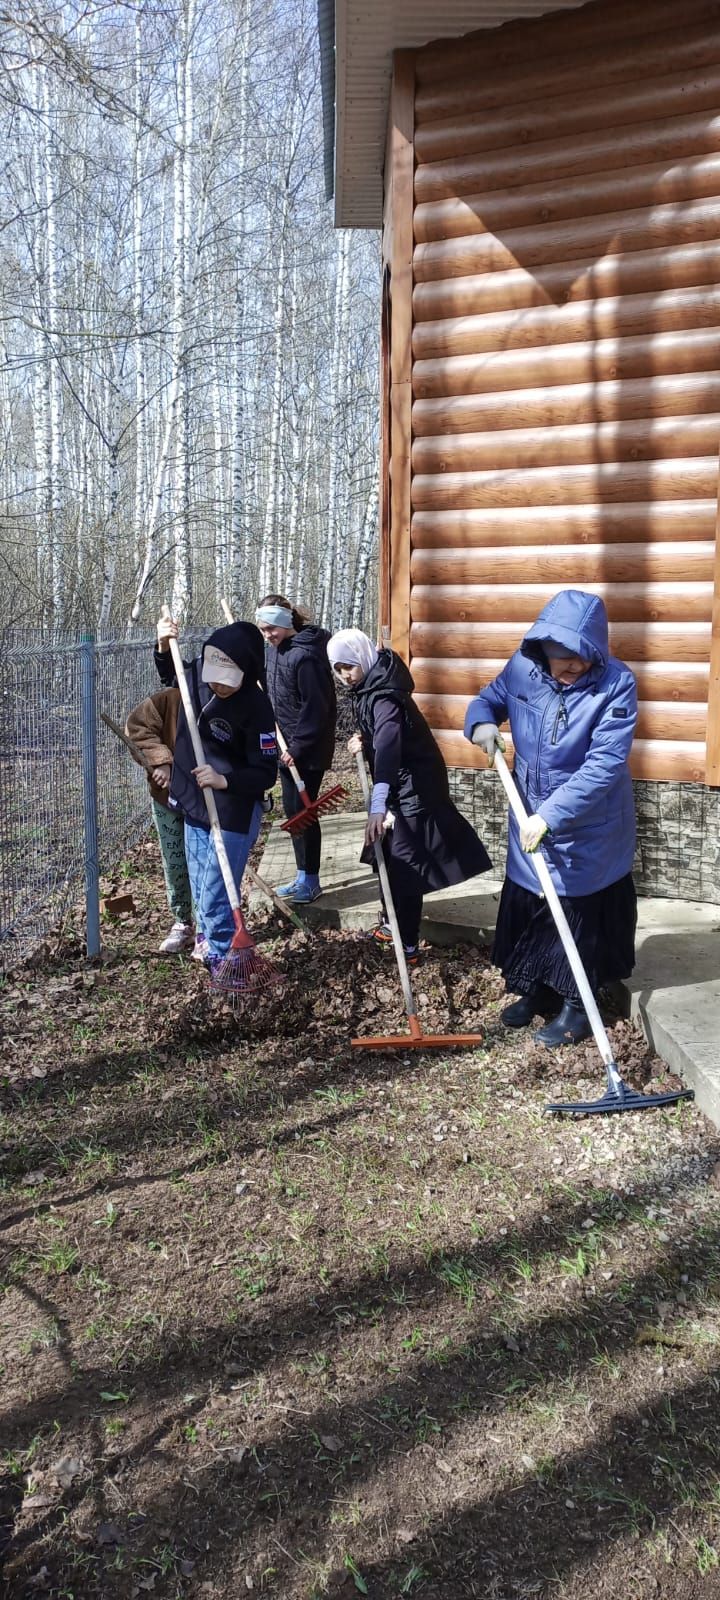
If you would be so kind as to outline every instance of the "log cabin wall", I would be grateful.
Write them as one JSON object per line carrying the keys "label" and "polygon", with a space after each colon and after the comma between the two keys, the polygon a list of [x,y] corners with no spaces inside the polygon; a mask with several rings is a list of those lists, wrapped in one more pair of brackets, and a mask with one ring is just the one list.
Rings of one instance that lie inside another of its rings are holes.
{"label": "log cabin wall", "polygon": [[[392,207],[392,352],[412,282],[412,373],[411,460],[394,421],[391,433],[390,600],[393,643],[411,661],[417,696],[451,767],[467,769],[485,764],[460,733],[467,699],[498,671],[546,600],[562,587],[580,587],[603,595],[611,622],[611,647],[636,673],[641,705],[632,766],[653,816],[662,800],[656,779],[673,788],[720,782],[720,576],[716,562],[720,404],[720,9],[716,0],[687,0],[680,17],[674,0],[593,0],[583,8],[404,53],[393,91],[406,134],[410,116],[414,161],[413,210],[397,174],[407,173],[408,145],[396,142]],[[411,226],[414,240],[411,275],[403,253]],[[397,362],[396,383],[408,380]]]}

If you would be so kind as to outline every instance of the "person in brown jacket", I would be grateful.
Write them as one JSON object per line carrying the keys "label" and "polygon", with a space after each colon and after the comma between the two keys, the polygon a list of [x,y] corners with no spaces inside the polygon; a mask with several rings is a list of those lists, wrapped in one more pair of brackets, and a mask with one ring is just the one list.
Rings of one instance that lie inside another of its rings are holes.
{"label": "person in brown jacket", "polygon": [[152,814],[159,841],[168,903],[174,920],[171,930],[159,947],[161,952],[173,954],[192,949],[195,954],[195,935],[191,891],[184,846],[184,814],[169,803],[169,789],[174,753],[180,694],[176,687],[163,689],[145,699],[128,714],[125,731],[150,764],[151,770],[148,774]]}

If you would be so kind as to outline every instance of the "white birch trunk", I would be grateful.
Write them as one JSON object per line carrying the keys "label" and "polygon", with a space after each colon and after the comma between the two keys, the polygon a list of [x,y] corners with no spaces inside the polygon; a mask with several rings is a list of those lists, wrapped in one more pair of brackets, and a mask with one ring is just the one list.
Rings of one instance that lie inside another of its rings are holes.
{"label": "white birch trunk", "polygon": [[272,385],[271,413],[269,434],[267,495],[263,531],[259,588],[262,594],[278,580],[276,565],[278,536],[277,521],[279,494],[280,452],[280,434],[283,376],[282,358],[287,268],[287,228],[289,195],[286,187],[284,194],[274,314]]}
{"label": "white birch trunk", "polygon": [[341,470],[341,410],[344,394],[347,353],[349,261],[350,234],[348,230],[339,230],[337,237],[337,256],[330,400],[330,444],[328,464],[327,524],[325,536],[325,555],[321,575],[320,598],[320,620],[326,625],[332,620],[333,590],[340,545],[338,522],[339,483]]}
{"label": "white birch trunk", "polygon": [[189,287],[192,223],[193,60],[192,54],[195,0],[184,0],[181,30],[181,56],[178,66],[178,93],[179,103],[174,180],[174,215],[173,306],[174,334],[173,367],[178,371],[179,379],[174,459],[174,493],[173,497],[175,556],[172,602],[173,615],[180,621],[185,617],[191,603],[192,583],[190,451],[190,416],[191,386],[188,315],[188,291]]}
{"label": "white birch trunk", "polygon": [[144,331],[143,288],[144,172],[144,157],[141,126],[143,61],[142,56],[142,7],[138,6],[135,14],[134,35],[134,99],[135,121],[133,150],[132,201],[133,210],[132,229],[132,300],[134,379],[135,443],[133,530],[138,564],[146,502],[147,398],[147,382]]}
{"label": "white birch trunk", "polygon": [[376,544],[379,489],[377,477],[373,477],[368,495],[358,546],[353,588],[350,625],[354,627],[362,627],[365,614],[367,576],[370,563]]}
{"label": "white birch trunk", "polygon": [[232,469],[230,534],[228,556],[228,582],[235,606],[246,599],[248,588],[249,543],[246,501],[245,466],[247,456],[245,434],[245,390],[247,381],[246,358],[246,215],[247,199],[245,191],[248,142],[248,114],[249,54],[252,0],[243,0],[239,46],[241,54],[237,101],[238,146],[236,161],[238,202],[234,246],[236,256],[233,347],[232,414]]}
{"label": "white birch trunk", "polygon": [[49,564],[49,598],[53,627],[62,627],[64,607],[63,560],[61,519],[62,511],[61,473],[62,469],[61,440],[62,384],[56,352],[60,331],[60,303],[58,269],[56,169],[56,154],[52,132],[54,112],[48,67],[41,65],[42,109],[42,158],[44,183],[45,275],[45,324],[44,329],[45,393],[45,516],[47,520]]}
{"label": "white birch trunk", "polygon": [[101,635],[108,630],[113,598],[119,542],[120,471],[119,462],[120,440],[120,399],[119,376],[116,370],[112,372],[110,382],[110,399],[108,409],[110,430],[108,449],[108,512],[104,542],[103,583],[98,623],[98,630]]}

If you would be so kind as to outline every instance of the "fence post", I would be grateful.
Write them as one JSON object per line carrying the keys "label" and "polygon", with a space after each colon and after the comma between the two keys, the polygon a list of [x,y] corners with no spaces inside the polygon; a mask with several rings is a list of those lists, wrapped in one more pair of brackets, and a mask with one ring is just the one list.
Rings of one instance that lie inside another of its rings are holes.
{"label": "fence post", "polygon": [[81,733],[84,833],[84,861],[86,904],[86,950],[88,958],[100,956],[100,938],[97,755],[96,667],[95,642],[93,634],[83,634],[80,646],[81,698]]}

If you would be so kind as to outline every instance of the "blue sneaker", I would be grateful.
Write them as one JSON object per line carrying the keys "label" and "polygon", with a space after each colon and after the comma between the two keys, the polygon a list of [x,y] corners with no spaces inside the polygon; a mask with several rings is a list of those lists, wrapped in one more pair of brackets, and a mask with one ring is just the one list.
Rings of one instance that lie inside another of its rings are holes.
{"label": "blue sneaker", "polygon": [[312,886],[306,883],[300,883],[289,887],[290,891],[285,897],[292,901],[295,904],[309,904],[316,900],[323,892],[320,886]]}
{"label": "blue sneaker", "polygon": [[296,892],[300,886],[300,880],[296,877],[293,881],[276,887],[275,892],[280,898],[294,898]]}

